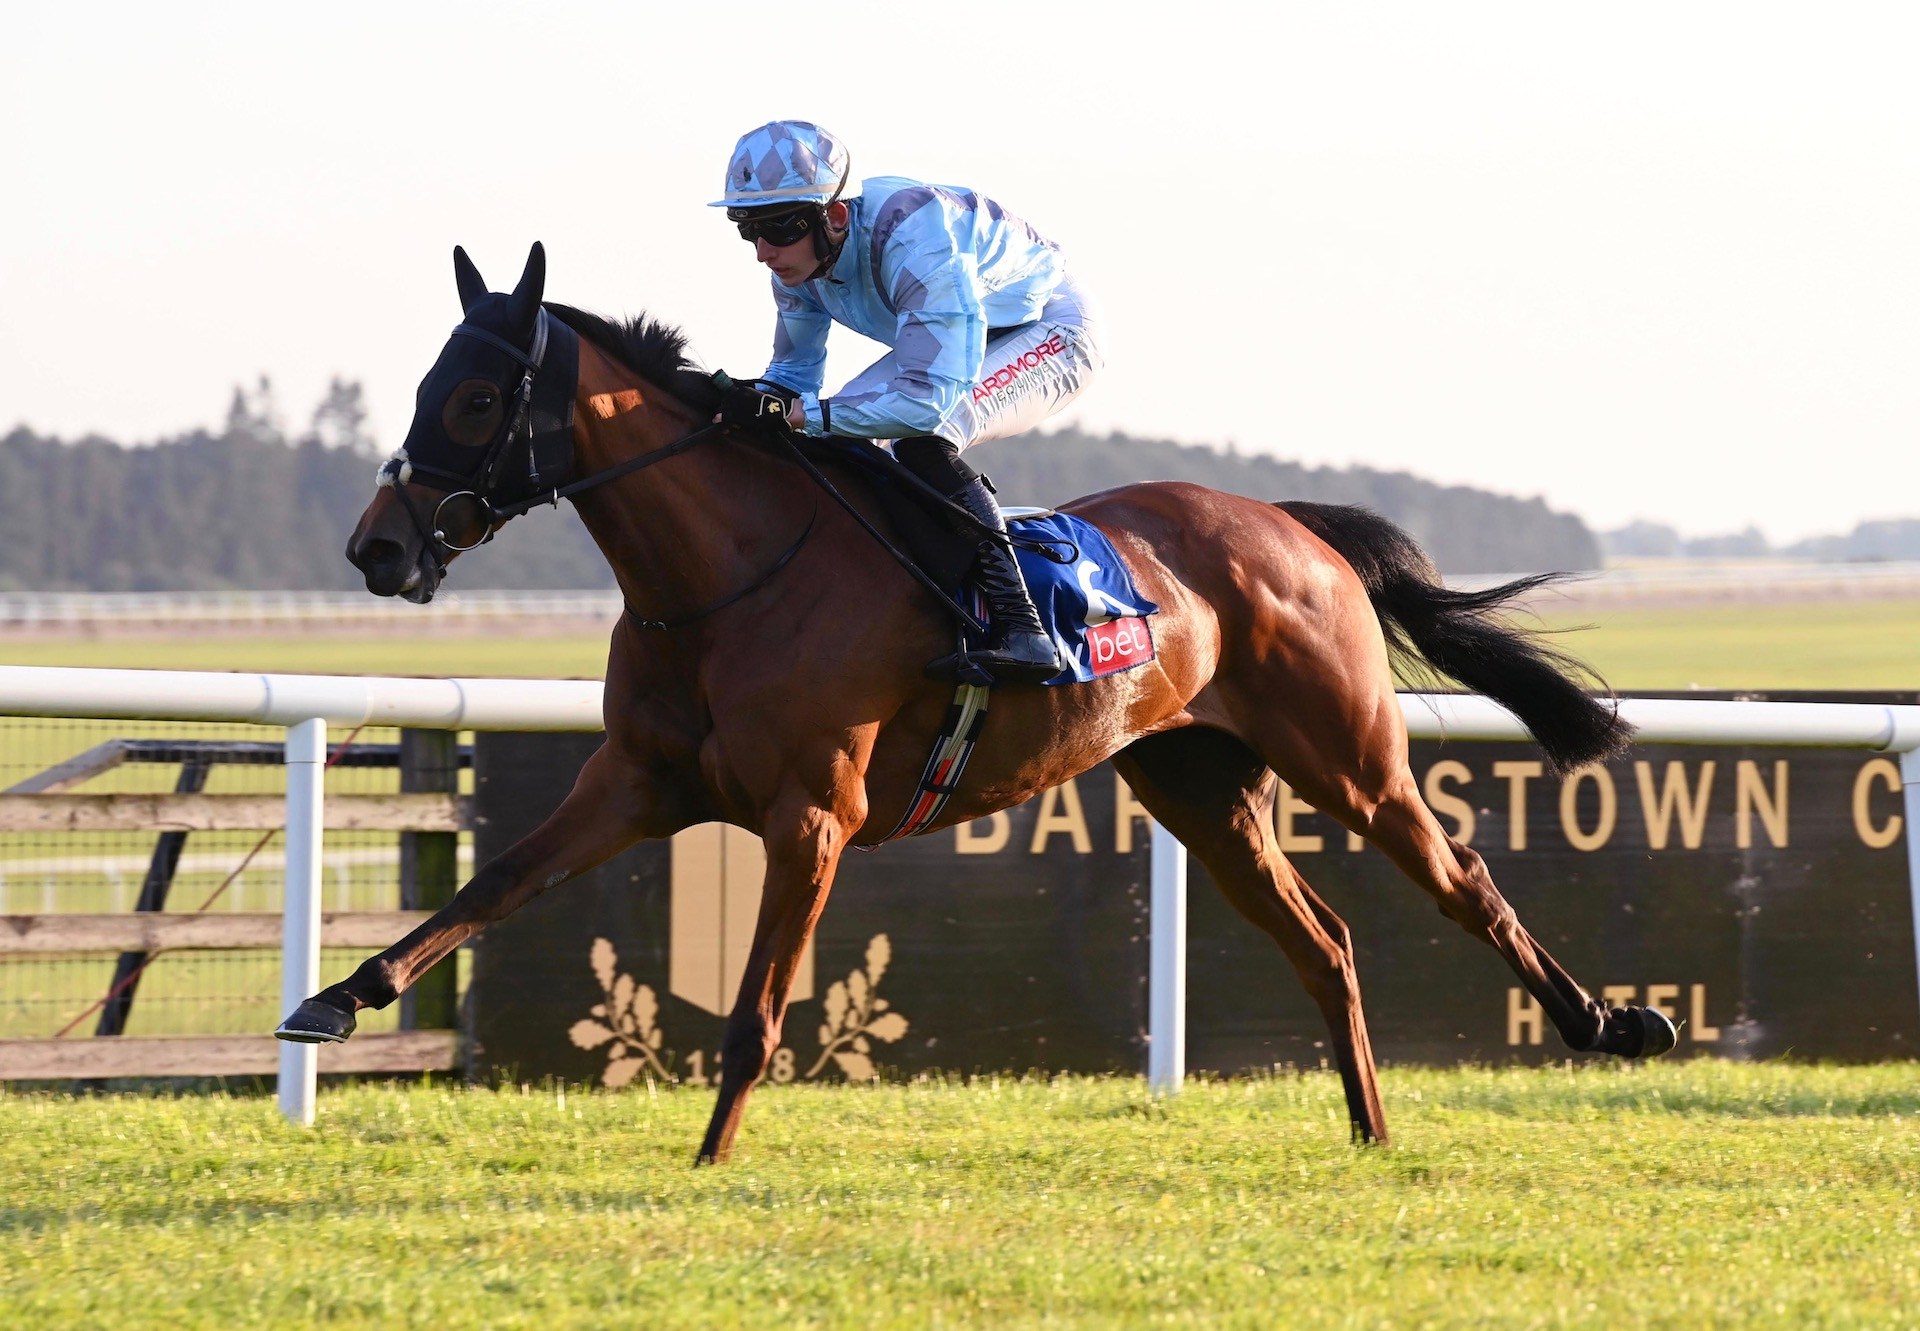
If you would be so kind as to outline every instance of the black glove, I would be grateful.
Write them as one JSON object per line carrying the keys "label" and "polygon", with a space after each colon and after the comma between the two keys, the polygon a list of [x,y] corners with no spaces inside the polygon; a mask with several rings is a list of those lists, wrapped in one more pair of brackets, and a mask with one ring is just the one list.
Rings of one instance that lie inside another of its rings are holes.
{"label": "black glove", "polygon": [[800,396],[779,385],[764,381],[749,383],[734,381],[726,389],[720,405],[718,420],[728,426],[785,432],[798,428],[792,422],[800,404]]}

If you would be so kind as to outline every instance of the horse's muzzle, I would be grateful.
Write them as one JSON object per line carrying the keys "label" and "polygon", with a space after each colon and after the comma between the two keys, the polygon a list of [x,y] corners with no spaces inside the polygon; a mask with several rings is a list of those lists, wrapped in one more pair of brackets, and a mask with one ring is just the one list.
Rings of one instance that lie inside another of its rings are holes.
{"label": "horse's muzzle", "polygon": [[435,589],[417,561],[409,558],[402,543],[385,539],[369,539],[348,551],[348,560],[363,573],[367,590],[374,595],[388,597],[399,595],[421,603],[431,598]]}

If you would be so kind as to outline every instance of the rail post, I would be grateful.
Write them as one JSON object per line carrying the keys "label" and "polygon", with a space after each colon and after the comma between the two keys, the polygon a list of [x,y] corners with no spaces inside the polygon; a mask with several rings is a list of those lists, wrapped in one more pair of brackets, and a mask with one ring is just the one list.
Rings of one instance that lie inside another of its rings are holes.
{"label": "rail post", "polygon": [[1920,971],[1920,749],[1908,749],[1900,752],[1899,759],[1903,793],[1903,830],[1906,844],[1911,908],[1910,920],[1914,931],[1917,971]]}
{"label": "rail post", "polygon": [[[281,1012],[291,1012],[319,988],[320,972],[322,842],[324,825],[324,778],[327,753],[327,722],[313,717],[290,726],[286,735],[286,832],[282,995]],[[277,1097],[280,1109],[289,1120],[304,1126],[314,1122],[317,1081],[317,1045],[282,1041],[279,1050]]]}
{"label": "rail post", "polygon": [[1185,1067],[1187,914],[1187,852],[1184,845],[1156,821],[1153,825],[1150,846],[1150,898],[1149,1015],[1148,1073],[1149,1091],[1169,1095],[1181,1089]]}
{"label": "rail post", "polygon": [[[437,910],[450,902],[458,886],[458,833],[405,832],[400,834],[401,908],[411,910]],[[399,746],[400,791],[405,792],[457,792],[460,781],[460,737],[457,731],[402,729]],[[432,968],[400,997],[400,1026],[402,1030],[454,1028],[457,1024],[457,959],[451,955]]]}

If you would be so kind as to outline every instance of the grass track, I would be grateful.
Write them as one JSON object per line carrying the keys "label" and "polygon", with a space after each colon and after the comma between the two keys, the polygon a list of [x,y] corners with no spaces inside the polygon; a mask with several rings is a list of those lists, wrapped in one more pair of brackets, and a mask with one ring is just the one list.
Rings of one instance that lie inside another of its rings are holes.
{"label": "grass track", "polygon": [[696,1173],[687,1162],[710,1103],[705,1092],[572,1093],[361,1087],[327,1091],[312,1135],[280,1124],[266,1099],[0,1094],[10,1184],[0,1199],[0,1320],[10,1327],[382,1324],[452,1327],[929,1325],[1534,1326],[1898,1326],[1920,1316],[1920,1066],[1842,1069],[1698,1062],[1640,1068],[1386,1073],[1394,1148],[1347,1147],[1337,1080],[1323,1073],[1201,1085],[1161,1106],[1131,1080],[769,1088],[760,1092],[734,1165]]}

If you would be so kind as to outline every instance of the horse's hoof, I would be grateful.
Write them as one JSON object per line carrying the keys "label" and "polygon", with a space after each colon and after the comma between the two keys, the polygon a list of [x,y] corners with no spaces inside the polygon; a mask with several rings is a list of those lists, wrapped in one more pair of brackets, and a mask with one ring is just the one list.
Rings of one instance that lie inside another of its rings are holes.
{"label": "horse's hoof", "polygon": [[306,999],[274,1032],[276,1038],[290,1042],[314,1044],[344,1042],[356,1029],[356,1018],[353,1013],[344,1011],[317,997]]}
{"label": "horse's hoof", "polygon": [[1677,1028],[1665,1014],[1652,1007],[1628,1006],[1609,1010],[1608,1016],[1609,1034],[1616,1038],[1604,1041],[1606,1051],[1628,1059],[1648,1058],[1664,1054],[1674,1049],[1677,1043]]}
{"label": "horse's hoof", "polygon": [[1643,1035],[1643,1044],[1638,1057],[1646,1058],[1662,1055],[1672,1051],[1677,1045],[1677,1029],[1673,1021],[1658,1009],[1650,1007],[1637,1007],[1632,1010],[1637,1016]]}

